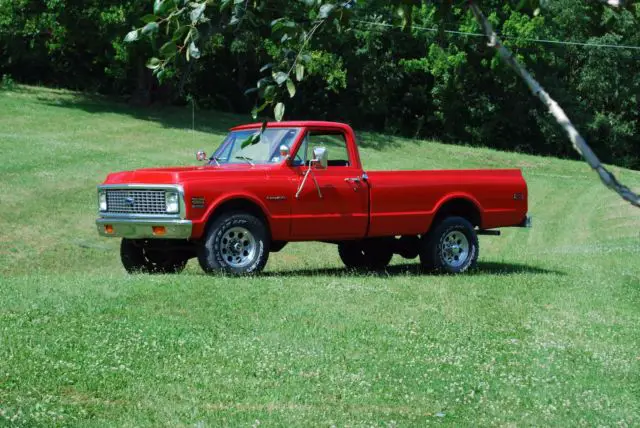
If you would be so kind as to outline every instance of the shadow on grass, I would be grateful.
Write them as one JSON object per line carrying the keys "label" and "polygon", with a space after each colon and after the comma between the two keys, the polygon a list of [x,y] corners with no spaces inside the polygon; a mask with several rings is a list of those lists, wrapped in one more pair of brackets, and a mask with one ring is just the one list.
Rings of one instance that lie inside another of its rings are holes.
{"label": "shadow on grass", "polygon": [[[155,122],[166,128],[192,130],[192,109],[190,105],[181,106],[154,104],[147,106],[138,106],[127,103],[123,98],[111,97],[103,95],[84,93],[58,92],[54,91],[44,93],[36,87],[20,86],[15,90],[35,96],[38,102],[49,107],[62,108],[81,111],[91,114],[117,114],[126,115],[136,119]],[[225,134],[231,128],[238,125],[255,122],[249,114],[240,114],[226,113],[214,110],[203,110],[196,108],[195,115],[195,130],[199,132]],[[401,139],[388,135],[371,132],[357,132],[358,143],[361,147],[380,151],[400,147]],[[407,139],[416,143],[420,141]],[[306,118],[290,118],[293,120]],[[315,120],[324,118],[312,118]]]}
{"label": "shadow on grass", "polygon": [[[261,276],[273,277],[280,276],[306,276],[310,277],[323,275],[328,276],[375,276],[379,277],[400,276],[433,276],[437,274],[425,271],[417,264],[410,264],[392,265],[381,271],[360,271],[343,268],[305,269],[262,273]],[[490,262],[479,262],[476,270],[470,273],[472,275],[509,275],[518,274],[541,275],[567,275],[564,272],[519,264],[510,263]]]}
{"label": "shadow on grass", "polygon": [[[100,95],[87,94],[65,93],[60,94],[52,93],[43,96],[34,88],[22,88],[21,92],[31,93],[35,95],[38,102],[47,106],[81,111],[92,114],[116,114],[127,115],[135,119],[155,122],[167,128],[191,130],[193,125],[192,110],[190,105],[183,106],[165,105],[138,106],[126,103],[122,99]],[[210,110],[201,110],[196,108],[195,115],[195,130],[200,132],[226,134],[229,128],[252,121],[249,115],[240,115]]]}

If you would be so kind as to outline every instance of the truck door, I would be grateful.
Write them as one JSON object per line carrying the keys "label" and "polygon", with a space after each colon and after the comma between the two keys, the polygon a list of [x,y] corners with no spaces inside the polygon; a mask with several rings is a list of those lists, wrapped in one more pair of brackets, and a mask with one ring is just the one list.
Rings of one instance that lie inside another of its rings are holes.
{"label": "truck door", "polygon": [[[350,156],[345,136],[342,130],[325,130],[309,130],[293,159],[292,169],[297,176],[296,191],[300,190],[298,197],[292,200],[291,235],[293,239],[320,239],[324,240],[337,239],[362,238],[366,235],[369,219],[369,206],[368,185],[362,178],[363,172],[359,166],[355,166]],[[328,152],[328,165],[326,169],[313,168],[314,181],[310,175],[300,191],[301,186],[315,147],[325,147]],[[318,186],[322,196],[319,195]]]}

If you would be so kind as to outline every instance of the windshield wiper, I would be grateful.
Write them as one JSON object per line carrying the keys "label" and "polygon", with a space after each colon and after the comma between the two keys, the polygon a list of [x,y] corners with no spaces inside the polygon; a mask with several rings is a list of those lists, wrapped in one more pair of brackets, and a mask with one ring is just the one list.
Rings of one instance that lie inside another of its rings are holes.
{"label": "windshield wiper", "polygon": [[255,166],[254,162],[253,164],[253,159],[248,157],[242,156],[234,156],[235,159],[238,159],[243,160],[247,162],[252,166]]}

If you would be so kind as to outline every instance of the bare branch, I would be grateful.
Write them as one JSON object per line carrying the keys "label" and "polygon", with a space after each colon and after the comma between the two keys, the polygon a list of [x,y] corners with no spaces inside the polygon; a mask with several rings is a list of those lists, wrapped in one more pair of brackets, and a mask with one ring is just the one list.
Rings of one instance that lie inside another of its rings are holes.
{"label": "bare branch", "polygon": [[[515,58],[509,49],[504,46],[489,22],[479,8],[473,1],[469,0],[469,5],[475,17],[489,41],[488,45],[496,49],[502,60],[510,66],[527,84],[532,93],[540,99],[547,107],[558,123],[567,133],[575,149],[583,158],[598,174],[604,185],[616,192],[625,200],[640,208],[640,196],[634,192],[628,187],[620,183],[612,173],[607,170],[569,119],[564,111],[559,105]],[[614,0],[608,0],[609,4]]]}

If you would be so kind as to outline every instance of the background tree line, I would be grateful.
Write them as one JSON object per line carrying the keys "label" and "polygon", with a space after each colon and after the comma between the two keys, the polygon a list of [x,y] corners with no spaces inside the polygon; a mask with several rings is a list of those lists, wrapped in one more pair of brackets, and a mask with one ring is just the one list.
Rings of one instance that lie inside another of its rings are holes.
{"label": "background tree line", "polygon": [[[410,16],[387,1],[365,0],[349,4],[352,16],[346,29],[336,19],[314,33],[303,53],[304,81],[297,84],[297,95],[287,102],[287,118],[340,119],[361,128],[443,141],[567,157],[575,156],[562,133],[537,101],[528,95],[517,77],[499,61],[479,37],[472,35],[481,31],[465,7],[455,7],[443,18],[436,3],[406,1]],[[201,106],[248,114],[265,96],[264,85],[258,98],[255,83],[272,75],[270,65],[298,53],[287,45],[292,23],[307,20],[308,6],[316,0],[293,1],[277,0],[261,2],[258,9],[241,8],[247,4],[241,0],[228,1],[230,8],[239,8],[230,16],[233,26],[213,22],[200,32],[197,47],[191,53],[199,61],[187,61],[183,55],[175,57],[175,66],[162,70],[162,85],[151,73],[146,61],[159,52],[168,57],[189,46],[168,41],[163,28],[155,28],[154,3],[148,0],[0,0],[0,73],[21,81],[125,96],[137,103],[184,103],[188,94]],[[640,2],[631,2],[630,7],[616,11],[597,2],[559,0],[543,3],[541,10],[518,7],[519,2],[483,1],[482,5],[504,40],[576,122],[594,150],[606,161],[640,170],[639,103],[640,92],[640,49],[620,49],[559,43],[553,41],[596,44],[640,46]],[[136,43],[126,43],[123,37],[133,28],[143,28]],[[167,26],[167,34],[186,36]],[[409,18],[412,25],[401,25]]]}

